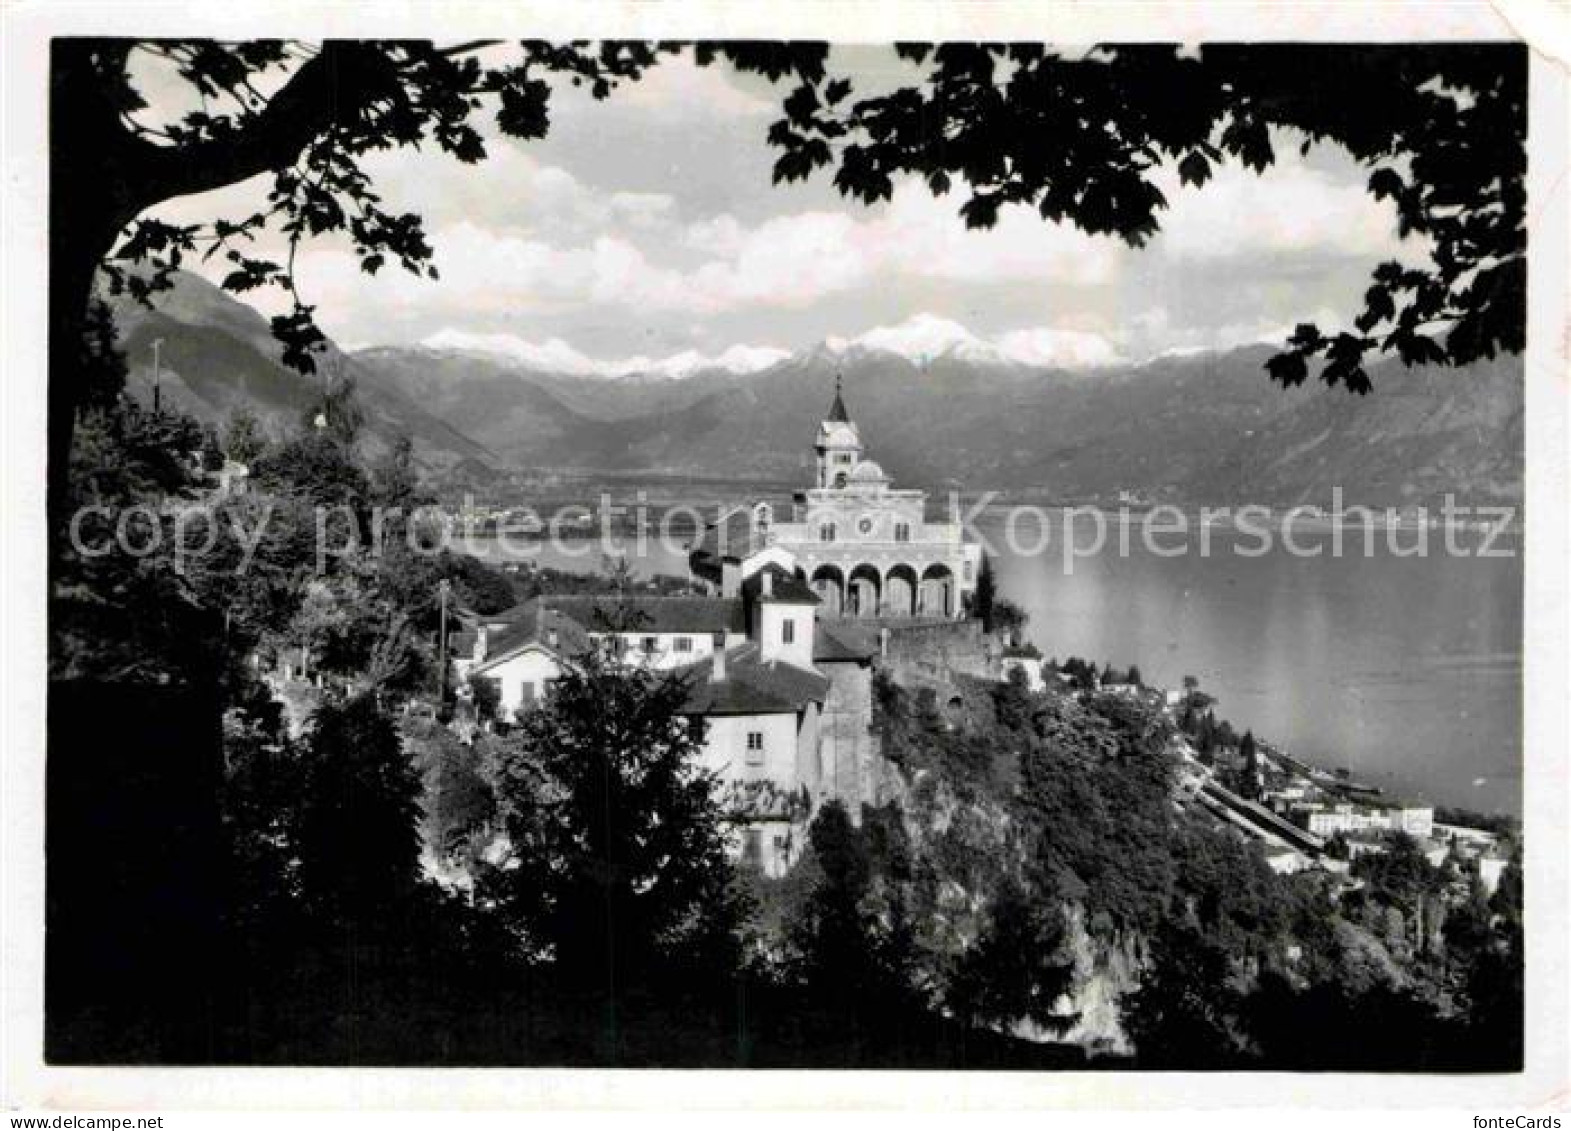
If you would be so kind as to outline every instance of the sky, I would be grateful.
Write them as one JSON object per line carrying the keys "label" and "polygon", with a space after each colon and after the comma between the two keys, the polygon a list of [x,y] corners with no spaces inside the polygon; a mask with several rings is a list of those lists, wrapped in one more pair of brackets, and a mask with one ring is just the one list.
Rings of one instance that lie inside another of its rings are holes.
{"label": "sky", "polygon": [[[1279,338],[1298,320],[1344,325],[1356,310],[1372,266],[1383,259],[1421,254],[1397,241],[1394,209],[1365,192],[1366,173],[1335,148],[1278,145],[1278,165],[1258,176],[1232,163],[1201,190],[1181,188],[1169,169],[1160,181],[1169,200],[1161,234],[1142,250],[1044,221],[1027,208],[1006,209],[992,231],[967,232],[957,213],[961,192],[935,199],[919,182],[898,183],[892,200],[872,207],[841,198],[824,173],[803,184],[773,186],[765,132],[779,110],[763,81],[680,57],[600,102],[568,87],[553,97],[551,133],[542,141],[518,142],[488,130],[489,160],[471,167],[436,152],[396,151],[367,162],[387,208],[423,214],[441,278],[432,282],[387,266],[374,278],[363,274],[343,243],[317,241],[302,247],[297,263],[298,284],[327,333],[347,348],[418,343],[479,346],[559,359],[563,369],[608,369],[684,354],[762,359],[836,339],[951,321],[1022,359],[1077,367]],[[169,203],[158,214],[180,221],[242,215],[266,193],[261,180]],[[890,49],[837,46],[830,65],[870,91],[910,78]]]}

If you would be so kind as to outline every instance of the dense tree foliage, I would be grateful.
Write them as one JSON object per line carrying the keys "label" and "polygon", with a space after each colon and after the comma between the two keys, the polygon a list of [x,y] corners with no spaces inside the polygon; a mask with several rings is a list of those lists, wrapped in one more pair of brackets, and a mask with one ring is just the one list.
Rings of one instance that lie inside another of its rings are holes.
{"label": "dense tree foliage", "polygon": [[405,737],[415,769],[422,776],[422,840],[438,863],[472,872],[477,866],[497,817],[497,799],[487,764],[494,742],[481,737],[466,744],[448,727],[429,719],[414,719],[405,729]]}
{"label": "dense tree foliage", "polygon": [[1152,956],[1142,984],[1124,1003],[1124,1022],[1144,1064],[1150,1067],[1192,1069],[1241,1067],[1246,1040],[1241,1032],[1239,1015],[1244,997],[1236,984],[1231,954],[1213,939],[1181,924],[1166,923],[1156,930],[1151,946]]}
{"label": "dense tree foliage", "polygon": [[305,744],[301,797],[297,803],[299,872],[308,903],[323,908],[332,919],[358,923],[384,915],[390,909],[406,905],[419,876],[419,782],[394,724],[367,694],[349,700],[324,704],[315,715]]}
{"label": "dense tree foliage", "polygon": [[911,988],[903,981],[910,964],[909,941],[898,928],[901,924],[882,921],[871,898],[875,865],[866,838],[839,801],[831,801],[820,808],[809,831],[817,879],[789,930],[799,976],[820,1007],[844,1016],[849,1024],[867,1027],[898,1013]]}
{"label": "dense tree foliage", "polygon": [[[1133,694],[1103,673],[1091,683],[1075,679],[1034,694],[1019,679],[993,686],[992,710],[956,727],[923,698],[885,681],[878,686],[879,733],[899,750],[902,773],[912,784],[904,804],[911,848],[912,908],[928,926],[917,934],[919,978],[957,1015],[1000,1030],[1063,1031],[1077,1021],[1069,1005],[1088,953],[1135,963],[1139,974],[1120,1000],[1120,1021],[1141,1066],[1182,1068],[1303,1067],[1441,1068],[1520,1061],[1519,934],[1496,906],[1512,907],[1515,888],[1504,877],[1493,901],[1476,892],[1460,905],[1448,893],[1456,877],[1433,866],[1410,838],[1393,837],[1384,853],[1364,854],[1354,868],[1362,888],[1348,896],[1327,874],[1277,875],[1256,845],[1200,807],[1180,802],[1173,751],[1181,733],[1155,694]],[[1238,748],[1244,740],[1214,718],[1213,701],[1192,681],[1174,713]],[[1095,674],[1085,661],[1070,660],[1065,673]],[[867,887],[890,881],[875,866]]]}
{"label": "dense tree foliage", "polygon": [[562,977],[614,995],[620,987],[674,974],[718,976],[736,968],[740,908],[725,850],[722,812],[713,777],[699,762],[699,738],[680,712],[688,690],[683,682],[594,652],[563,673],[543,707],[526,715],[505,743],[498,770],[499,816],[508,839],[509,857],[483,877],[483,889],[517,925],[520,951],[552,962]]}
{"label": "dense tree foliage", "polygon": [[995,604],[999,597],[996,578],[991,556],[983,553],[974,588],[967,596],[969,603],[968,614],[980,621],[984,632],[991,633],[994,629]]}
{"label": "dense tree foliage", "polygon": [[1062,907],[1041,901],[1021,883],[1007,876],[991,897],[980,934],[972,945],[957,957],[948,976],[946,1003],[958,1016],[977,1026],[1010,1027],[1023,1019],[1050,1033],[1062,1033],[1072,1021],[1060,1011],[1060,997],[1073,988],[1073,966],[1060,959],[1067,932]]}

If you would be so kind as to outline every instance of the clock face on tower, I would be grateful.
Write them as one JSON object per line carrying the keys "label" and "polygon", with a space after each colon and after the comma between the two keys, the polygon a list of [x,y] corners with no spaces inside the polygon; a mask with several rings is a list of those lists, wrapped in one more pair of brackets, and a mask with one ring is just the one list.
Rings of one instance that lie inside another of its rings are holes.
{"label": "clock face on tower", "polygon": [[858,531],[864,536],[870,535],[874,527],[874,520],[870,517],[864,517],[859,520],[857,527]]}

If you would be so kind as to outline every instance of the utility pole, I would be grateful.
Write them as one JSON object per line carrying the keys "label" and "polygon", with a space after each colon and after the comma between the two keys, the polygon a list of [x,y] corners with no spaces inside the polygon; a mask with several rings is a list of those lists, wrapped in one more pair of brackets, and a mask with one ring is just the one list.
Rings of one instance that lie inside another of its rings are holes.
{"label": "utility pole", "polygon": [[161,412],[161,380],[160,351],[163,340],[159,338],[150,342],[153,356],[153,413],[158,416]]}
{"label": "utility pole", "polygon": [[450,584],[448,579],[444,578],[438,583],[440,619],[439,636],[439,698],[438,709],[439,713],[446,705],[447,679],[448,675],[447,662],[448,633],[447,626],[447,609]]}

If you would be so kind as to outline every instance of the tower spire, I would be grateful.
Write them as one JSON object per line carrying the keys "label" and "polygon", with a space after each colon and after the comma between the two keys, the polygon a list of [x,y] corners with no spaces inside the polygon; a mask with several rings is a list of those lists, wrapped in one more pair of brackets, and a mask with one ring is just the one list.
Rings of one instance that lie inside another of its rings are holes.
{"label": "tower spire", "polygon": [[826,419],[831,422],[849,423],[849,417],[842,397],[842,376],[838,371],[836,375],[835,396],[829,414]]}

